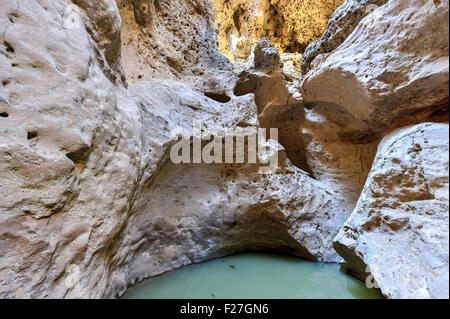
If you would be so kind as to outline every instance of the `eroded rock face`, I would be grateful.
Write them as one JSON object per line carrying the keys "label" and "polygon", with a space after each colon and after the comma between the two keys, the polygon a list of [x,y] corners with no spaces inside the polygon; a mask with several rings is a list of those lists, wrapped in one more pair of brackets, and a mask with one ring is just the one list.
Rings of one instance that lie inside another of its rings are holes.
{"label": "eroded rock face", "polygon": [[301,70],[304,75],[310,70],[310,64],[319,54],[328,53],[334,50],[345,41],[348,36],[352,33],[362,19],[380,6],[384,5],[389,0],[348,0],[335,11],[328,22],[327,29],[320,39],[310,44],[306,49],[303,55]]}
{"label": "eroded rock face", "polygon": [[[395,118],[387,112],[386,123],[380,124],[381,110],[420,110],[412,117],[418,122],[436,111],[445,111],[445,83],[444,52],[446,42],[441,39],[423,52],[403,46],[405,66],[410,58],[415,59],[417,73],[413,84],[382,92],[372,103],[388,103],[365,117],[343,93],[330,98],[340,88],[324,84],[330,77],[354,92],[362,93],[362,87],[345,86],[340,74],[319,55],[307,77],[297,82],[300,55],[279,54],[294,38],[307,42],[309,32],[299,36],[302,12],[310,3],[272,1],[271,16],[287,22],[283,27],[285,43],[262,40],[255,49],[252,41],[242,41],[243,56],[250,52],[249,60],[234,66],[216,49],[213,2],[149,0],[52,1],[44,0],[23,6],[21,1],[0,0],[0,26],[5,26],[0,44],[0,254],[0,297],[52,298],[89,298],[116,297],[137,281],[195,262],[252,249],[275,249],[313,260],[336,262],[343,260],[332,247],[334,239],[354,208],[371,167],[380,135],[390,126],[409,124],[411,117]],[[280,128],[277,152],[281,164],[273,175],[261,174],[262,164],[173,164],[168,157],[176,138],[170,133],[177,128],[191,129],[194,120],[203,122],[206,128],[220,132],[226,129]],[[418,21],[427,12],[425,21],[435,28],[439,37],[445,33],[441,11],[424,9],[429,3],[400,5],[390,3],[367,15],[355,30],[365,30],[361,39],[352,35],[330,54],[342,57],[340,50],[351,42],[360,58],[366,35],[374,32],[365,21],[383,7],[388,20],[406,10],[411,13],[411,25],[393,25],[400,30],[410,30],[412,39],[420,38],[415,32],[429,34]],[[393,57],[400,48],[395,46],[382,57],[368,55],[373,61],[350,73],[358,80],[371,70],[381,71],[380,63],[401,63]],[[332,12],[330,3],[324,1],[319,20]],[[394,189],[399,193],[410,191],[409,184]],[[398,296],[404,292],[391,293],[385,288],[387,296]],[[440,154],[440,148],[421,147]],[[405,143],[398,152],[409,152]],[[350,69],[351,62],[339,61]],[[368,124],[374,118],[375,131]],[[428,204],[433,199],[419,197]],[[310,35],[316,37],[316,25]],[[419,96],[415,103],[409,96]],[[352,254],[343,255],[350,262]],[[443,158],[430,156],[432,161]]]}
{"label": "eroded rock face", "polygon": [[[349,215],[353,206],[310,177],[307,173],[292,165],[280,147],[279,152],[280,166],[275,174],[265,175],[260,172],[260,164],[227,165],[219,164],[209,165],[189,164],[177,165],[167,162],[154,172],[147,168],[134,197],[129,219],[118,237],[107,250],[112,252],[109,261],[111,286],[106,296],[113,297],[124,292],[128,286],[141,280],[179,267],[233,253],[256,249],[284,251],[307,259],[325,261],[340,261],[339,257],[332,248],[332,240]],[[210,100],[181,84],[157,81],[130,86],[131,92],[146,105],[164,104],[166,108],[148,108],[150,115],[145,126],[149,136],[156,136],[151,130],[159,121],[164,129],[158,131],[158,144],[173,144],[169,131],[179,126],[189,130],[194,119],[201,119],[211,129],[222,129],[226,127],[257,128],[257,113],[252,94],[235,98],[226,106]],[[167,154],[160,160],[167,161]]]}
{"label": "eroded rock face", "polygon": [[[341,259],[332,248],[332,240],[352,210],[349,205],[298,168],[292,166],[280,146],[281,167],[274,176],[261,175],[257,165],[231,167],[223,166],[177,166],[168,162],[168,154],[175,141],[171,135],[173,128],[191,126],[194,119],[203,121],[209,128],[258,127],[257,108],[252,94],[239,97],[231,95],[228,103],[215,101],[204,95],[226,91],[231,72],[226,63],[214,66],[225,74],[216,91],[207,84],[197,85],[195,81],[188,86],[172,79],[135,82],[124,77],[120,61],[130,59],[127,52],[121,57],[119,11],[114,1],[95,2],[43,1],[24,7],[9,1],[2,1],[0,21],[6,27],[1,48],[0,151],[1,192],[0,209],[0,296],[6,298],[80,298],[116,297],[134,282],[191,263],[247,249],[278,249],[313,260],[336,261]],[[191,63],[181,62],[181,82],[189,82]],[[147,19],[132,10],[133,18],[143,25],[144,32],[154,19]],[[218,53],[213,50],[201,58],[213,61]],[[206,21],[209,16],[186,4],[191,9]],[[199,43],[204,40],[201,33],[195,40]]]}
{"label": "eroded rock face", "polygon": [[[120,41],[120,16],[114,1],[79,2],[77,7],[68,1],[34,1],[26,3],[15,1],[0,1],[0,26],[5,26],[0,54],[1,94],[8,103],[0,103],[1,112],[9,116],[0,118],[0,187],[2,195],[0,202],[0,270],[0,296],[5,297],[101,297],[106,287],[105,245],[117,235],[127,217],[132,192],[141,170],[141,161],[144,157],[139,105],[121,85]],[[79,292],[70,292],[71,286],[66,280],[70,275],[71,264],[82,277]]]}
{"label": "eroded rock face", "polygon": [[224,53],[230,60],[245,59],[251,54],[252,47],[256,42],[265,37],[272,41],[281,53],[302,53],[310,43],[320,38],[325,30],[328,20],[336,8],[342,4],[345,0],[319,0],[274,0],[270,1],[262,0],[237,0],[230,1],[214,0],[218,27],[218,45],[220,52]]}
{"label": "eroded rock face", "polygon": [[[306,146],[308,162],[317,179],[340,186],[343,191],[352,194],[365,183],[364,174],[369,168],[379,138],[392,128],[428,121],[448,121],[448,2],[442,1],[390,1],[379,7],[374,6],[363,15],[359,14],[367,2],[359,1],[348,1],[336,12],[331,21],[337,20],[337,26],[330,23],[328,30],[322,39],[307,50],[303,58],[302,94],[305,104],[305,120],[302,126],[302,138]],[[416,127],[402,130],[390,135],[380,144],[375,162],[353,215],[344,226],[336,239],[335,248],[346,261],[351,272],[363,280],[372,275],[388,298],[448,298],[448,140],[448,124],[424,124]],[[339,28],[339,21],[349,21],[346,28]],[[348,165],[352,161],[361,163],[360,171],[355,165]],[[430,167],[441,167],[438,172]],[[349,30],[359,21],[354,30]]]}
{"label": "eroded rock face", "polygon": [[275,127],[279,129],[279,139],[292,163],[312,176],[348,202],[350,206],[355,204],[360,194],[372,164],[378,141],[358,143],[340,138],[340,132],[355,122],[346,113],[335,108],[324,105],[315,105],[306,104],[298,91],[299,83],[290,79],[289,75],[285,71],[285,64],[272,43],[266,39],[262,39],[255,47],[254,52],[244,64],[237,64],[239,72],[239,79],[234,94],[241,95],[251,93],[255,94],[255,101],[258,108],[259,123],[263,127]]}
{"label": "eroded rock face", "polygon": [[449,170],[449,124],[438,124],[426,123],[420,125],[398,130],[388,135],[380,144],[374,164],[356,208],[351,217],[346,223],[335,240],[335,248],[345,259],[350,268],[364,280],[370,271],[384,295],[390,298],[449,298]]}
{"label": "eroded rock face", "polygon": [[234,84],[234,76],[231,63],[217,50],[216,41],[216,34],[213,3],[209,1],[199,0],[190,1],[186,0],[179,1],[163,0],[117,0],[117,4],[120,10],[123,26],[122,44],[124,60],[124,67],[129,81],[148,80],[152,78],[170,79],[180,81],[204,92],[212,93],[218,96],[225,96],[232,91]]}
{"label": "eroded rock face", "polygon": [[384,131],[410,123],[419,123],[430,119],[438,121],[448,118],[449,75],[448,40],[449,31],[448,22],[448,1],[424,1],[420,2],[412,1],[391,1],[369,13],[342,44],[331,53],[318,55],[313,63],[314,67],[303,78],[302,92],[304,100],[309,103],[321,103],[340,110],[347,114],[348,127],[340,133],[341,138],[364,141],[376,140]]}
{"label": "eroded rock face", "polygon": [[278,51],[270,40],[263,38],[255,45],[254,51],[247,61],[242,64],[238,64],[237,70],[239,79],[234,90],[234,95],[241,96],[251,93],[255,95],[255,100],[260,126],[266,128],[279,128],[278,138],[280,142],[284,147],[289,157],[293,164],[307,172],[310,172],[305,156],[304,147],[301,138],[299,128],[304,119],[304,113],[303,104],[301,98],[295,97],[288,84],[292,84],[289,77],[285,73],[285,65]]}

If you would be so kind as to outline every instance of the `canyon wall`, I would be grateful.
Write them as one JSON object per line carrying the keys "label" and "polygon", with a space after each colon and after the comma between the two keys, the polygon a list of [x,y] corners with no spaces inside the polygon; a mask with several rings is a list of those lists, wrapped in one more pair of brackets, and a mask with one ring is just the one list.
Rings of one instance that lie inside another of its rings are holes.
{"label": "canyon wall", "polygon": [[[443,190],[448,189],[448,140],[426,145],[431,140],[448,133],[448,1],[346,1],[325,24],[340,1],[323,1],[315,8],[308,2],[265,2],[182,0],[98,0],[49,1],[0,0],[0,194],[0,298],[115,298],[136,282],[190,264],[246,250],[277,250],[320,262],[345,262],[359,276],[368,265],[386,297],[445,297],[442,281],[432,271],[448,272],[448,248],[441,244],[448,236],[448,195]],[[171,147],[178,141],[172,130],[184,128],[192,141],[198,138],[192,128],[193,120],[202,121],[204,128],[218,137],[225,129],[280,128],[276,152],[280,163],[274,174],[263,174],[264,164],[173,164],[169,158]],[[239,36],[251,34],[255,39],[235,66],[220,51],[230,53],[226,24],[232,24]],[[409,250],[400,261],[391,243],[415,234]],[[412,274],[419,279],[421,294],[402,281]],[[440,122],[397,131],[391,130],[426,122]],[[299,56],[307,46],[300,78]],[[410,270],[411,262],[422,262],[419,270]],[[376,252],[392,249],[380,259],[374,257]],[[254,7],[266,10],[254,20]],[[277,19],[285,19],[282,30]],[[401,155],[391,155],[391,148]],[[293,58],[284,55],[292,50]]]}
{"label": "canyon wall", "polygon": [[261,0],[237,0],[230,1],[214,0],[218,27],[218,49],[231,60],[240,59],[246,59],[251,53],[251,48],[260,38],[267,38],[272,41],[280,53],[302,53],[310,43],[321,37],[325,30],[329,19],[333,13],[345,0],[273,0],[269,1]]}
{"label": "canyon wall", "polygon": [[[363,280],[373,280],[387,298],[448,298],[448,277],[449,267],[448,244],[449,237],[448,150],[449,42],[448,1],[383,1],[381,6],[369,4],[371,12],[363,17],[357,13],[360,6],[368,1],[348,1],[335,13],[323,38],[309,48],[310,56],[305,55],[301,88],[303,99],[311,108],[309,116],[324,116],[337,123],[341,116],[341,125],[336,133],[342,142],[366,144],[384,137],[378,148],[374,163],[354,211],[335,239],[334,247],[346,261],[345,269]],[[350,33],[342,32],[330,24],[338,18],[350,21],[348,25],[354,26],[354,13],[359,21]],[[341,43],[330,52],[325,47],[336,37]],[[320,147],[327,148],[326,136],[318,139]]]}
{"label": "canyon wall", "polygon": [[[120,10],[114,1],[41,1],[25,7],[21,1],[4,1],[1,7],[1,25],[5,26],[1,50],[1,172],[0,233],[1,242],[0,293],[2,297],[46,298],[117,297],[134,282],[192,263],[248,249],[269,249],[282,250],[313,260],[336,261],[341,259],[332,248],[333,238],[350,213],[350,205],[289,162],[280,145],[280,169],[271,177],[260,173],[259,165],[215,166],[176,166],[167,161],[170,148],[176,141],[170,132],[178,127],[190,128],[194,119],[203,121],[209,129],[258,127],[257,108],[252,94],[236,97],[233,93],[235,78],[231,65],[216,49],[214,33],[208,32],[208,21],[215,20],[209,6],[186,1],[183,6],[174,7],[171,1],[159,1],[157,7],[143,7],[141,2],[119,2]],[[156,15],[155,10],[174,17],[165,19],[168,25],[156,24]],[[187,26],[193,33],[179,34],[186,27],[179,18],[184,16],[191,25]],[[137,63],[142,53],[140,46],[150,59]],[[222,101],[224,96],[229,96],[230,102]]]}
{"label": "canyon wall", "polygon": [[201,0],[159,1],[151,0],[118,0],[117,4],[122,18],[122,51],[124,68],[129,81],[149,80],[154,77],[175,80],[188,84],[205,93],[215,96],[226,96],[228,92],[233,90],[234,82],[233,67],[229,60],[219,53],[216,46],[216,30],[214,10],[214,4],[209,1]]}
{"label": "canyon wall", "polygon": [[343,227],[336,239],[335,248],[344,257],[354,273],[364,280],[368,273],[372,274],[375,281],[388,298],[448,298],[449,273],[448,268],[449,253],[448,218],[448,206],[449,124],[426,123],[397,130],[385,137],[379,146],[378,153],[364,189],[353,214]]}

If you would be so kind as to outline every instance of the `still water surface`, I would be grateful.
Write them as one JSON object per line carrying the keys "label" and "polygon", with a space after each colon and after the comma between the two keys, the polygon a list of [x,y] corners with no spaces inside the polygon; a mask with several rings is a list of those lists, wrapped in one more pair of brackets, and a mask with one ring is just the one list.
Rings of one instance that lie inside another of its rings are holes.
{"label": "still water surface", "polygon": [[246,253],[218,259],[182,268],[152,279],[146,280],[132,288],[130,288],[123,298],[134,299],[211,299],[215,298],[232,299],[273,299],[330,298],[334,299],[377,298],[384,298],[376,291],[368,288],[360,281],[339,271],[339,265],[316,263],[292,257],[278,255],[258,253]]}

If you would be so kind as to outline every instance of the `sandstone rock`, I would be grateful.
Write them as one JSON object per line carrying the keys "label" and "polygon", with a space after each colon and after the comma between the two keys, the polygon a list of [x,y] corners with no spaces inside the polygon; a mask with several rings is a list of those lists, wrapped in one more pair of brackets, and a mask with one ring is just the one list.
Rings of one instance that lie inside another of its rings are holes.
{"label": "sandstone rock", "polygon": [[310,69],[310,65],[317,56],[324,53],[328,53],[334,50],[342,44],[345,40],[354,30],[362,19],[367,15],[380,6],[386,4],[387,0],[349,0],[344,2],[333,14],[328,22],[326,31],[320,39],[310,44],[306,49],[303,58],[301,68],[302,73],[306,75]]}
{"label": "sandstone rock", "polygon": [[357,273],[362,280],[371,273],[386,297],[393,298],[449,298],[449,170],[449,125],[427,123],[398,130],[388,135],[380,144],[374,164],[356,208],[351,217],[346,223],[335,240],[335,249],[342,255],[353,272]]}
{"label": "sandstone rock", "polygon": [[337,7],[342,4],[345,0],[306,0],[274,0],[270,1],[260,0],[240,0],[236,1],[214,0],[216,11],[216,18],[218,26],[218,49],[232,61],[236,59],[244,59],[248,57],[240,54],[234,39],[243,38],[253,43],[265,37],[271,40],[280,53],[302,53],[310,43],[320,38],[325,30],[329,18]]}
{"label": "sandstone rock", "polygon": [[256,45],[254,51],[254,69],[267,73],[272,73],[280,70],[281,63],[281,59],[280,55],[278,51],[274,46],[272,42],[267,39],[263,38]]}
{"label": "sandstone rock", "polygon": [[286,54],[281,54],[281,59],[283,63],[283,75],[285,76],[285,80],[288,81],[293,81],[299,78],[300,74],[300,67],[302,59],[302,54],[298,53],[284,53]]}
{"label": "sandstone rock", "polygon": [[[353,210],[374,158],[377,138],[367,121],[351,110],[339,94],[335,104],[329,95],[339,88],[327,85],[323,91],[324,100],[307,97],[307,104],[297,90],[298,55],[286,57],[277,50],[298,50],[325,29],[316,24],[304,29],[304,9],[313,6],[312,2],[273,1],[267,11],[272,20],[268,24],[278,31],[283,21],[283,40],[273,44],[265,40],[258,45],[236,76],[230,63],[216,48],[213,3],[197,0],[169,1],[163,0],[35,1],[24,7],[21,2],[0,0],[0,26],[4,27],[0,44],[0,253],[0,298],[95,298],[116,297],[137,281],[195,262],[251,249],[275,249],[313,260],[338,262],[342,260],[332,248],[332,241]],[[280,127],[280,137],[273,154],[279,157],[280,165],[272,175],[262,174],[263,164],[174,164],[169,159],[171,148],[178,140],[172,135],[173,129],[191,130],[193,121],[203,121],[205,129],[217,136],[226,129],[255,129],[259,127]],[[443,53],[416,62],[418,87],[407,92],[422,99],[427,95],[432,103],[449,91],[440,91],[443,71],[434,77],[427,76],[442,67]],[[236,47],[245,57],[260,36],[258,32],[238,35]],[[324,22],[334,9],[336,1],[325,1],[317,7],[324,10],[307,18]],[[326,61],[323,56],[313,61],[319,71]],[[394,93],[388,102],[395,108],[400,104]],[[410,192],[409,184],[400,187],[397,193]],[[416,12],[418,4],[408,3],[408,10]],[[422,115],[414,120],[425,118],[431,110],[425,107]],[[438,22],[443,19],[439,12],[431,10]],[[398,5],[390,3],[387,18]],[[407,117],[394,123],[398,125],[412,120]],[[236,20],[249,21],[244,15],[236,15]],[[427,232],[440,238],[440,230]]]}
{"label": "sandstone rock", "polygon": [[350,122],[349,127],[340,133],[343,139],[366,141],[375,140],[384,132],[394,127],[398,127],[409,123],[419,123],[431,119],[441,121],[448,118],[449,73],[448,46],[448,1],[426,1],[420,2],[412,1],[391,1],[373,11],[362,20],[348,38],[335,50],[328,54],[316,57],[315,66],[303,79],[302,91],[305,102],[325,103],[346,113]]}
{"label": "sandstone rock", "polygon": [[[190,73],[189,54],[184,55],[179,74],[172,73],[179,83],[170,78],[136,82],[130,77],[127,90],[120,62],[123,57],[127,76],[133,57],[129,51],[120,56],[119,13],[114,2],[105,0],[94,3],[79,0],[76,7],[69,1],[44,1],[25,7],[3,1],[0,7],[0,25],[6,26],[0,56],[2,101],[0,105],[0,191],[4,195],[0,200],[0,296],[4,298],[87,298],[116,297],[135,281],[191,263],[247,249],[281,249],[313,260],[339,261],[340,257],[332,250],[332,240],[352,210],[347,203],[291,164],[280,147],[281,169],[273,176],[262,175],[257,165],[229,167],[225,166],[177,166],[167,161],[170,148],[174,143],[171,132],[176,127],[191,127],[193,120],[202,120],[211,129],[258,127],[257,113],[253,94],[237,97],[231,93],[229,103],[218,102],[207,97],[211,93],[229,92],[234,86],[234,76],[226,63],[215,64],[218,54],[212,43],[209,53],[194,55],[210,61],[208,67],[222,71],[216,84],[181,83],[204,78]],[[193,43],[202,43],[210,15],[195,4],[186,4],[177,11],[166,2],[165,10],[174,9],[174,14],[181,14],[183,8],[197,16],[199,35],[192,38]],[[132,9],[133,18],[145,26],[143,32],[155,33],[154,19],[136,18]],[[131,19],[128,15],[131,4],[125,4],[121,15]],[[183,53],[166,44],[167,53]],[[130,26],[124,21],[125,34]]]}
{"label": "sandstone rock", "polygon": [[285,149],[290,160],[298,167],[309,172],[308,166],[304,154],[304,146],[302,142],[299,129],[300,125],[304,118],[304,113],[302,100],[295,97],[287,85],[288,80],[284,74],[284,66],[279,53],[269,39],[262,39],[257,44],[252,55],[239,71],[239,78],[234,91],[235,96],[240,96],[252,93],[255,95],[255,100],[260,126],[266,128],[279,128],[279,140]]}
{"label": "sandstone rock", "polygon": [[235,78],[232,72],[232,65],[223,55],[218,52],[216,45],[216,33],[214,21],[214,8],[212,2],[200,0],[184,0],[180,1],[162,0],[117,0],[122,19],[123,27],[122,41],[123,45],[124,67],[129,81],[148,80],[155,77],[180,81],[202,91],[222,95],[230,94],[233,89]]}

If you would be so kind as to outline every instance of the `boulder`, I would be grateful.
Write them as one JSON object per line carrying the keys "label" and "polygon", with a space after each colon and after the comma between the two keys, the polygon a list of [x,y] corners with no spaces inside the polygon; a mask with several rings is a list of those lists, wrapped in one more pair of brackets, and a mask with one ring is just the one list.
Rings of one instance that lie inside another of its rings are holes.
{"label": "boulder", "polygon": [[349,269],[361,279],[372,285],[377,284],[387,298],[449,298],[449,128],[449,124],[426,123],[397,130],[386,136],[379,146],[375,161],[355,210],[336,238],[334,244],[335,249],[345,260]]}
{"label": "boulder", "polygon": [[359,143],[377,140],[388,130],[410,124],[428,121],[442,121],[448,118],[449,74],[449,59],[448,55],[449,41],[448,1],[390,1],[372,11],[362,19],[358,25],[340,46],[330,53],[317,56],[310,71],[303,78],[302,92],[305,102],[326,104],[331,108],[339,109],[347,114],[348,122],[347,127],[339,133],[342,139],[352,140]]}

